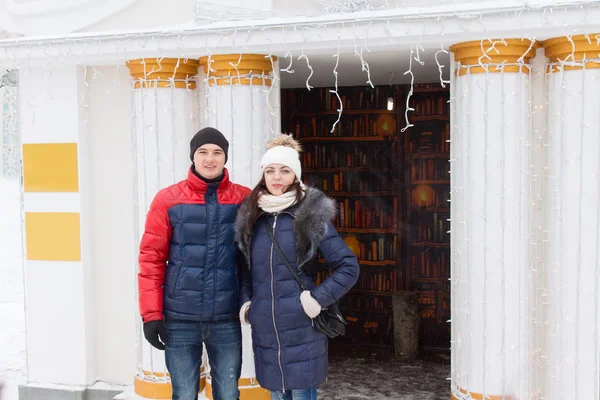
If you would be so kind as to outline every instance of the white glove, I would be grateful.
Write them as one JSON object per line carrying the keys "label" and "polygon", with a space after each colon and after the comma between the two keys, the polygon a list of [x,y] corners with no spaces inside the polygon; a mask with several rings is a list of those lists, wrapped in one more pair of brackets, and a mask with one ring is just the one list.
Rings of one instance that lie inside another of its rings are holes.
{"label": "white glove", "polygon": [[316,317],[321,312],[322,308],[318,301],[312,297],[310,291],[306,290],[301,293],[300,298],[301,303],[303,307],[304,311],[311,319]]}
{"label": "white glove", "polygon": [[248,313],[251,303],[251,301],[246,301],[242,306],[239,313],[239,317],[242,324],[248,325],[249,324],[248,317]]}

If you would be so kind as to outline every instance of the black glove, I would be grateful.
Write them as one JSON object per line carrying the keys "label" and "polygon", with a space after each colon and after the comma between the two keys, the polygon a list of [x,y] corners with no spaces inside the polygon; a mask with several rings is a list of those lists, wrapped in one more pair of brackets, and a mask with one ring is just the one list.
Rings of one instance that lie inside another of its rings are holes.
{"label": "black glove", "polygon": [[164,350],[166,341],[166,334],[164,322],[163,320],[154,320],[143,324],[144,335],[147,341],[154,347],[160,350]]}

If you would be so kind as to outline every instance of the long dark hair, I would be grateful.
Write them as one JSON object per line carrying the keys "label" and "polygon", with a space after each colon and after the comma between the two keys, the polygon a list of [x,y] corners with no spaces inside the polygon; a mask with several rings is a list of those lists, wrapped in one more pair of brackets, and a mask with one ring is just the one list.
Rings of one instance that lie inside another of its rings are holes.
{"label": "long dark hair", "polygon": [[[256,221],[257,217],[262,211],[258,205],[258,201],[259,197],[263,194],[269,194],[269,193],[263,173],[263,176],[256,186],[255,186],[250,195],[250,202],[251,206],[250,221]],[[300,204],[304,198],[303,191],[300,181],[299,182],[297,178],[296,181],[286,189],[284,193],[291,191],[296,190],[296,200],[295,205]]]}

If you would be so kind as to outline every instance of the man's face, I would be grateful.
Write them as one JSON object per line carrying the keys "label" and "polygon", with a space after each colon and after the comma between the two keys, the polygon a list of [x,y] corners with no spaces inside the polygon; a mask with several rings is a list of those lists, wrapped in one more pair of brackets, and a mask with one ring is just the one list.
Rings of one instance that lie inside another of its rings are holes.
{"label": "man's face", "polygon": [[218,177],[223,173],[225,162],[225,154],[222,148],[217,145],[208,143],[198,148],[194,154],[194,163],[196,172],[205,179],[213,179]]}

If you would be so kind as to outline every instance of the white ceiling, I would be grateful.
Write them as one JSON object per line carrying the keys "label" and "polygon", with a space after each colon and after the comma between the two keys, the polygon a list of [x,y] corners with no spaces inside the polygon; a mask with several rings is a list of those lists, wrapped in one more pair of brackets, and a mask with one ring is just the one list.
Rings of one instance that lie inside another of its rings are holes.
{"label": "white ceiling", "polygon": [[[363,51],[363,57],[369,68],[371,81],[375,85],[399,84],[410,83],[411,75],[404,73],[409,69],[410,59],[410,49],[402,51],[374,52]],[[449,55],[438,48],[420,51],[419,58],[423,65],[414,59],[417,55],[413,53],[412,67],[415,83],[431,83],[440,82],[439,70],[435,58],[435,53],[439,52],[437,59],[442,66],[443,80],[449,80]],[[337,69],[339,86],[367,86],[368,73],[362,70],[360,57],[353,54],[340,54],[339,63]],[[333,71],[336,63],[335,52],[329,55],[308,55],[308,59],[314,72],[309,82],[312,87],[326,87],[335,85],[335,77]],[[290,69],[295,73],[281,71],[282,88],[293,88],[306,87],[306,80],[311,75],[305,58],[298,60],[298,55],[294,55]],[[286,69],[290,64],[290,56],[286,58],[280,58],[280,69]]]}

